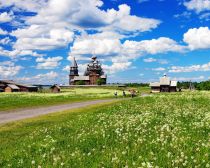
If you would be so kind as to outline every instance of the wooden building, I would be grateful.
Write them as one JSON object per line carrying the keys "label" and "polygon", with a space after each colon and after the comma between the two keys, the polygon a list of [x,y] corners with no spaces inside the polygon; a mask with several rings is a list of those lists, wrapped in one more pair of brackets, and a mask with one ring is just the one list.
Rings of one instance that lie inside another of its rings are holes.
{"label": "wooden building", "polygon": [[51,86],[50,90],[51,88],[51,92],[55,93],[59,93],[61,90],[60,86],[59,86],[55,84],[56,85]]}
{"label": "wooden building", "polygon": [[5,87],[4,91],[7,92],[19,92],[20,90],[21,89],[17,86],[13,84],[9,84]]}
{"label": "wooden building", "polygon": [[164,76],[160,78],[160,82],[156,82],[150,83],[151,91],[152,93],[165,92],[176,92],[177,90],[177,81],[171,81],[170,78],[165,75]]}
{"label": "wooden building", "polygon": [[6,87],[8,90],[7,86],[8,88],[8,85],[14,85],[18,87],[20,92],[36,92],[38,91],[38,87],[30,85],[21,84],[17,83],[12,80],[0,80],[0,89],[3,89],[5,92]]}
{"label": "wooden building", "polygon": [[78,66],[76,61],[74,57],[73,62],[73,63],[71,67],[70,66],[69,83],[71,85],[76,85],[80,80],[85,85],[97,85],[97,80],[99,79],[103,79],[105,85],[106,84],[107,78],[107,77],[104,73],[102,68],[100,62],[98,61],[96,56],[93,56],[91,61],[87,66],[87,68],[83,76],[79,76],[78,71]]}

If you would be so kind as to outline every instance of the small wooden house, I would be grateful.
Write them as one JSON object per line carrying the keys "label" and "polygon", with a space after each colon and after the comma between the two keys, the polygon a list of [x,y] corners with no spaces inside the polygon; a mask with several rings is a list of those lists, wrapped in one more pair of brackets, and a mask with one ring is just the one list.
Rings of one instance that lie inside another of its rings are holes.
{"label": "small wooden house", "polygon": [[[12,80],[0,80],[0,89],[3,89],[4,90],[4,92],[7,87],[7,91],[7,92],[11,92],[9,91],[13,88],[11,88],[9,90],[8,85],[16,86],[17,87],[19,88],[18,91],[23,92],[36,92],[38,91],[38,87],[36,86],[21,84],[17,83]],[[16,91],[18,90],[16,89],[18,88],[14,89]]]}
{"label": "small wooden house", "polygon": [[154,83],[150,83],[151,91],[152,93],[156,93],[160,92],[160,83],[158,82],[152,82]]}
{"label": "small wooden house", "polygon": [[8,84],[4,90],[6,92],[19,92],[20,90],[21,89],[17,86],[12,84]]}
{"label": "small wooden house", "polygon": [[170,78],[165,75],[164,76],[160,78],[160,82],[156,82],[150,83],[151,91],[152,93],[163,92],[176,92],[177,90],[177,81],[171,81]]}
{"label": "small wooden house", "polygon": [[52,85],[54,86],[51,86],[50,90],[51,88],[51,92],[55,93],[59,93],[61,90],[60,86],[56,85]]}

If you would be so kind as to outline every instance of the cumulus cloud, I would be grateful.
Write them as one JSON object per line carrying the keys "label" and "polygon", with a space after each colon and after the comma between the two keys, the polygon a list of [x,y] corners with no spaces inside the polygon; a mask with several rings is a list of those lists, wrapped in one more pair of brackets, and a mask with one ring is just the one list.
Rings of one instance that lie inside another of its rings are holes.
{"label": "cumulus cloud", "polygon": [[22,66],[18,66],[17,64],[17,66],[13,63],[9,61],[4,61],[6,62],[1,62],[0,65],[0,78],[7,78],[12,77],[18,74],[23,67]]}
{"label": "cumulus cloud", "polygon": [[33,77],[35,79],[45,79],[43,80],[49,79],[53,79],[57,77],[58,77],[58,73],[54,72],[55,71],[50,71],[50,72],[43,74],[39,74]]}
{"label": "cumulus cloud", "polygon": [[130,68],[131,68],[132,62],[115,62],[111,65],[104,65],[102,66],[105,71],[109,74],[111,74],[116,73],[120,71],[124,71]]}
{"label": "cumulus cloud", "polygon": [[45,59],[46,58],[41,57],[36,59],[37,64],[38,63],[36,67],[38,69],[53,69],[59,66],[60,64],[60,62],[63,58],[60,56],[56,56],[58,57],[49,57]]}
{"label": "cumulus cloud", "polygon": [[121,43],[119,39],[115,38],[111,38],[108,36],[104,36],[105,33],[102,34],[104,35],[90,35],[81,37],[76,40],[71,48],[71,55],[79,55],[94,54],[107,56],[108,55],[114,55],[118,54],[121,50]]}
{"label": "cumulus cloud", "polygon": [[184,47],[180,45],[175,41],[169,38],[165,37],[161,37],[157,39],[148,40],[138,41],[132,41],[126,40],[124,44],[123,45],[126,50],[132,53],[137,53],[135,52],[141,53],[156,54],[160,53],[175,52],[183,52],[185,48],[186,47]]}
{"label": "cumulus cloud", "polygon": [[200,65],[199,64],[195,65],[187,66],[172,66],[169,70],[169,72],[174,73],[178,73],[189,72],[204,71],[210,71],[210,62],[208,62],[208,63]]}
{"label": "cumulus cloud", "polygon": [[47,5],[42,8],[41,9],[36,16],[30,18],[27,22],[31,24],[41,24],[52,23],[56,22],[60,24],[64,24],[64,23],[81,28],[86,29],[90,28],[92,29],[96,28],[109,29],[113,29],[125,31],[138,31],[142,32],[144,31],[148,31],[157,27],[160,23],[160,21],[155,19],[151,19],[139,17],[130,14],[130,7],[125,4],[119,5],[119,10],[109,9],[106,11],[99,9],[104,3],[100,0],[88,0],[84,1],[70,0],[72,1],[67,0],[63,0],[61,4],[59,0],[50,0]]}
{"label": "cumulus cloud", "polygon": [[29,11],[33,12],[37,12],[41,8],[47,4],[48,0],[29,0],[31,1],[27,0],[0,0],[0,7],[2,8],[9,7],[13,6],[14,9],[19,10]]}
{"label": "cumulus cloud", "polygon": [[34,76],[26,77],[25,76],[20,78],[16,78],[16,80],[22,82],[27,83],[31,83],[36,84],[43,83],[47,84],[51,83],[55,83],[55,79],[58,77],[58,73],[53,71],[49,71],[51,72],[38,74]]}
{"label": "cumulus cloud", "polygon": [[[81,37],[75,40],[75,41],[71,49],[69,54],[70,56],[75,55],[89,55],[93,54],[107,56],[112,56],[112,61],[116,62],[124,60],[125,61],[130,59],[134,59],[145,54],[154,54],[172,52],[183,52],[185,49],[185,47],[180,45],[172,39],[164,37],[161,37],[157,39],[138,41],[133,41],[127,40],[123,43],[120,42],[120,38],[124,38],[122,37],[118,37],[117,35],[109,36],[100,35],[100,32],[99,34],[89,35]],[[106,34],[104,31],[102,34]],[[117,58],[117,61],[113,61],[116,60]]]}
{"label": "cumulus cloud", "polygon": [[[183,52],[186,50],[186,46],[181,46],[175,41],[169,38],[161,37],[157,39],[137,41],[133,41],[127,40],[122,44],[120,40],[124,38],[124,36],[116,33],[110,32],[101,32],[103,33],[98,33],[91,35],[86,34],[79,37],[75,40],[73,45],[70,50],[68,59],[70,60],[74,56],[78,60],[85,60],[89,59],[90,55],[94,55],[95,54],[105,61],[111,61],[112,65],[106,68],[112,73],[115,71],[118,72],[121,68],[114,68],[121,64],[125,65],[126,68],[131,65],[126,62],[130,62],[135,59],[144,55],[150,54],[154,54],[172,52]],[[151,58],[145,58],[144,61],[147,62],[153,62],[155,61],[161,64],[168,64],[167,60],[162,60]],[[109,68],[112,69],[113,70],[109,70]]]}
{"label": "cumulus cloud", "polygon": [[201,11],[206,11],[210,10],[210,0],[189,0],[191,1],[184,2],[184,4],[188,10],[192,10],[198,13],[203,12]]}
{"label": "cumulus cloud", "polygon": [[17,39],[13,47],[16,49],[21,50],[47,50],[64,47],[70,43],[73,39],[74,33],[68,30],[69,29],[57,28],[53,29],[53,28],[46,26],[35,25],[31,25],[31,26],[24,29],[18,29],[12,32],[11,35],[16,37]]}
{"label": "cumulus cloud", "polygon": [[186,42],[191,50],[202,49],[206,49],[210,48],[210,29],[207,27],[202,27],[198,28],[193,28],[188,30],[184,35],[183,41]]}
{"label": "cumulus cloud", "polygon": [[36,52],[29,50],[6,50],[0,46],[0,55],[3,56],[11,58],[11,59],[16,58],[20,56],[33,56],[35,57],[44,56],[44,54],[40,54]]}
{"label": "cumulus cloud", "polygon": [[13,17],[12,13],[11,13],[4,12],[0,14],[0,23],[10,22],[13,18]]}

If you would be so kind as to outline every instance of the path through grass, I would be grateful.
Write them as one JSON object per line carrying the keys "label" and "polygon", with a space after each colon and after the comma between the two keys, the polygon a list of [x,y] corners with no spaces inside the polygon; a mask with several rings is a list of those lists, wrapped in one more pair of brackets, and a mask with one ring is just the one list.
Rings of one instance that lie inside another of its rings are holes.
{"label": "path through grass", "polygon": [[100,106],[78,110],[74,113],[66,112],[62,114],[56,114],[37,119],[5,125],[0,128],[0,167],[76,167],[154,167],[206,167],[210,166],[209,160],[210,156],[210,92],[197,92],[191,93],[187,93],[159,94],[151,97],[137,98],[104,106]]}

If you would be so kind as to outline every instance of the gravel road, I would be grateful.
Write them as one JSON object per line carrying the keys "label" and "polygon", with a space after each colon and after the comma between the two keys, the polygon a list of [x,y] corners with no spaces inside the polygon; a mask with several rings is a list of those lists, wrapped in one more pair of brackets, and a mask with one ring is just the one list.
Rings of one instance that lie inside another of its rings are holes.
{"label": "gravel road", "polygon": [[19,110],[15,110],[15,112],[0,112],[0,124],[24,119],[28,118],[32,118],[38,116],[51,113],[60,112],[66,110],[76,109],[78,108],[85,107],[91,105],[93,105],[101,103],[105,103],[115,101],[120,99],[108,99],[106,100],[98,100],[83,102],[73,103],[69,104],[57,105],[46,107],[42,107],[29,109]]}

